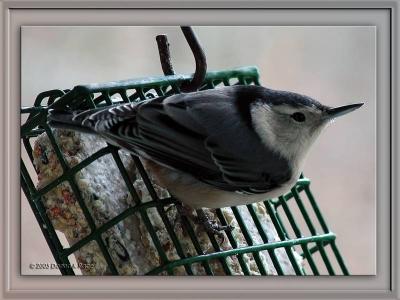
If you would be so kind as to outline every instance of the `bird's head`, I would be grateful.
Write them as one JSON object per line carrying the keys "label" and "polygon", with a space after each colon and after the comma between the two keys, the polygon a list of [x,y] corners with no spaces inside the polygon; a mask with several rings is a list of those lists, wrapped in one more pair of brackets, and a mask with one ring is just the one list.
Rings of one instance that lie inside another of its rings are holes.
{"label": "bird's head", "polygon": [[293,161],[302,159],[308,151],[310,147],[325,127],[338,117],[353,111],[363,105],[363,103],[352,104],[334,108],[326,106],[306,96],[290,92],[267,90],[267,95],[259,101],[254,102],[251,106],[251,114],[253,126],[263,142],[271,149],[280,154],[287,159]]}

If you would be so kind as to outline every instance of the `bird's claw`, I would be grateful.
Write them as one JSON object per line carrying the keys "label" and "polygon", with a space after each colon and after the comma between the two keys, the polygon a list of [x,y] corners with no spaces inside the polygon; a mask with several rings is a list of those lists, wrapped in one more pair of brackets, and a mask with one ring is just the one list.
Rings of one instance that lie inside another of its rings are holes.
{"label": "bird's claw", "polygon": [[209,234],[216,235],[219,237],[224,239],[225,235],[224,236],[224,231],[231,232],[234,228],[233,226],[229,225],[221,225],[219,224],[215,221],[210,220],[202,223],[205,228],[205,229]]}
{"label": "bird's claw", "polygon": [[197,216],[198,214],[197,220],[199,224],[202,224],[207,232],[208,233],[212,235],[216,235],[224,239],[224,231],[231,232],[234,228],[233,226],[229,225],[222,225],[218,224],[215,220],[211,219],[202,209],[198,209],[200,210],[197,210]]}
{"label": "bird's claw", "polygon": [[[206,232],[210,235],[215,235],[221,238],[223,244],[225,237],[224,232],[231,232],[235,227],[231,225],[221,225],[215,220],[209,217],[206,212],[202,209],[196,209],[197,218],[193,214],[193,210],[189,207],[184,205],[180,202],[177,202],[176,205],[172,205],[171,207],[167,208],[166,212],[170,211],[171,208],[175,206],[178,212],[177,217],[183,218],[183,216],[192,220],[196,223],[203,226]],[[178,220],[175,220],[175,224],[176,222]]]}

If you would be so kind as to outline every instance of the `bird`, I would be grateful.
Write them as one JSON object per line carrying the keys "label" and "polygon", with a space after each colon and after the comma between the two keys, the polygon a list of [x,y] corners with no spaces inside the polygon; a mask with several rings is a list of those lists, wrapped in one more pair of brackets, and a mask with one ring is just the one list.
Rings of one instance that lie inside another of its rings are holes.
{"label": "bird", "polygon": [[365,103],[358,103],[335,107],[326,106],[310,97],[297,93],[272,89],[257,85],[235,85],[218,88],[158,97],[148,100],[78,111],[54,109],[49,110],[48,123],[51,127],[69,129],[101,136],[110,144],[123,148],[142,158],[146,167],[154,176],[157,183],[166,188],[172,195],[186,206],[196,210],[199,217],[206,225],[206,229],[214,233],[227,228],[211,222],[201,209],[206,208],[218,208],[249,204],[280,196],[291,189],[296,183],[303,169],[307,154],[313,144],[327,125],[337,118],[361,107]]}

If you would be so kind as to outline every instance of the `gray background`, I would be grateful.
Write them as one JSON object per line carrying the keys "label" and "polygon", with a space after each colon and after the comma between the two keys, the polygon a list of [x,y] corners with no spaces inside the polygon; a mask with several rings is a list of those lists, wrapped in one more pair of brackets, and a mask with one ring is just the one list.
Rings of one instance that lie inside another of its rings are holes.
{"label": "gray background", "polygon": [[[338,236],[338,245],[352,274],[374,274],[375,270],[375,83],[375,27],[340,27],[194,27],[205,49],[210,70],[222,69],[246,65],[255,65],[259,67],[262,84],[268,87],[293,91],[309,95],[325,104],[334,106],[363,100],[367,104],[358,112],[338,120],[324,132],[310,153],[305,170],[306,176],[312,179],[312,190],[330,227]],[[154,35],[167,32],[170,42],[175,72],[192,72],[195,66],[190,52],[178,27],[24,27],[22,31],[22,105],[31,105],[38,92],[55,88],[70,88],[77,84],[115,80],[161,74]],[[51,261],[51,255],[24,198],[22,204],[22,225],[21,269],[24,274],[33,274],[27,267],[30,263]]]}

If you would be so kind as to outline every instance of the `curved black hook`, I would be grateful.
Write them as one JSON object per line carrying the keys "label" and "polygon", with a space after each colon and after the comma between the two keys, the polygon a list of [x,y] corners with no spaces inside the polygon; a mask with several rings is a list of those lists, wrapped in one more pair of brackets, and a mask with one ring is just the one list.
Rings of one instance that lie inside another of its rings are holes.
{"label": "curved black hook", "polygon": [[[206,57],[202,48],[193,30],[190,26],[181,26],[181,29],[191,49],[195,59],[196,65],[196,69],[194,75],[192,79],[189,83],[183,83],[180,88],[182,92],[188,92],[197,91],[201,86],[205,78],[207,69]],[[158,35],[156,38],[157,43],[160,57],[160,60],[164,74],[165,75],[173,75],[174,71],[172,66],[169,48],[169,44],[166,35]]]}
{"label": "curved black hook", "polygon": [[190,26],[181,26],[181,29],[191,49],[194,56],[196,65],[196,69],[193,77],[191,81],[187,84],[182,84],[181,89],[182,91],[187,92],[195,91],[199,89],[205,78],[207,69],[207,66],[205,54],[193,30]]}

